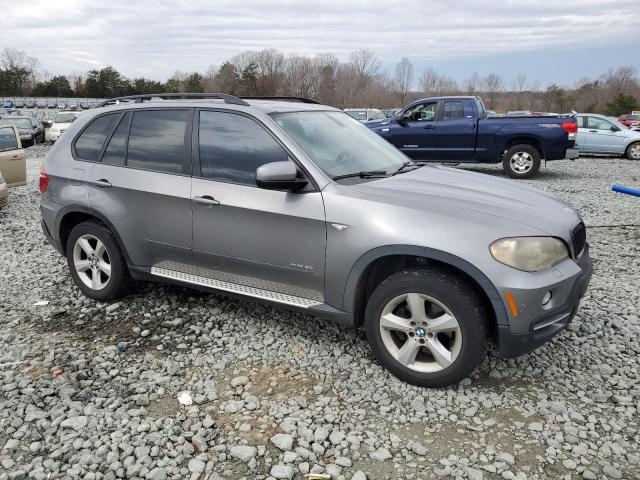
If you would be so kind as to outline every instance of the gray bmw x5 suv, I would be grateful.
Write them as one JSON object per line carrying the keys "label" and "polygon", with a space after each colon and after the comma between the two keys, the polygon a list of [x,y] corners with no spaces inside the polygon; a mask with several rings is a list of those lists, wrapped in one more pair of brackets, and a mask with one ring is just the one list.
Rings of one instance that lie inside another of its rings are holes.
{"label": "gray bmw x5 suv", "polygon": [[465,378],[482,360],[487,341],[493,341],[503,356],[521,355],[549,340],[570,322],[589,283],[592,270],[584,225],[576,211],[551,195],[506,179],[414,162],[359,122],[339,110],[302,99],[245,99],[219,94],[201,95],[145,95],[104,102],[108,105],[80,115],[46,157],[40,177],[42,228],[47,238],[68,261],[70,272],[79,289],[89,297],[103,302],[123,295],[134,279],[152,279],[248,297],[334,318],[346,325],[364,329],[377,359],[397,377],[420,386],[446,386]]}

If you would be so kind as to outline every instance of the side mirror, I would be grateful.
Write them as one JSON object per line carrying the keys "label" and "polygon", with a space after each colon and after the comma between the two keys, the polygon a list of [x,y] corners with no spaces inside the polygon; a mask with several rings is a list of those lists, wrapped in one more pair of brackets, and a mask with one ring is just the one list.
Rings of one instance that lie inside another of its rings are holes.
{"label": "side mirror", "polygon": [[402,126],[403,126],[407,125],[408,121],[408,117],[407,117],[401,112],[394,116],[394,118],[395,122]]}
{"label": "side mirror", "polygon": [[256,171],[256,183],[258,187],[270,190],[276,190],[295,191],[304,187],[308,182],[307,180],[298,176],[298,170],[295,164],[291,161],[280,161],[261,165]]}
{"label": "side mirror", "polygon": [[621,129],[616,126],[611,126],[611,131],[616,132],[621,131],[619,130]]}

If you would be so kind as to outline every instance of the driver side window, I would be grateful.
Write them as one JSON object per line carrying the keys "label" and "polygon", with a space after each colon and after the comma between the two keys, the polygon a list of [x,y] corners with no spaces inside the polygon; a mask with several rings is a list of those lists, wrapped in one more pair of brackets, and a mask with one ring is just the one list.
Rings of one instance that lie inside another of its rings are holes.
{"label": "driver side window", "polygon": [[409,109],[405,112],[403,116],[407,121],[412,122],[430,122],[435,121],[437,102],[429,102],[431,103],[420,104],[413,107]]}
{"label": "driver side window", "polygon": [[609,122],[605,120],[595,117],[588,117],[587,121],[589,129],[606,130],[611,130],[613,125]]}

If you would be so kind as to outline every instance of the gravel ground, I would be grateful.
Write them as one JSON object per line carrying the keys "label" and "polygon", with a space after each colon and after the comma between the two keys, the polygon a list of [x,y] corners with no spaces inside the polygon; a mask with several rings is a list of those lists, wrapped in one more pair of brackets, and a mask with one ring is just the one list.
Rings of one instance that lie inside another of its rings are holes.
{"label": "gravel ground", "polygon": [[[490,355],[473,375],[454,388],[427,391],[396,380],[376,363],[362,334],[342,329],[326,321],[272,307],[174,287],[142,283],[120,303],[100,304],[81,296],[71,280],[64,260],[47,244],[39,230],[37,170],[48,146],[29,148],[29,186],[12,189],[9,206],[0,213],[0,478],[71,478],[220,479],[301,478],[308,472],[325,472],[338,479],[434,478],[507,479],[640,479],[639,429],[640,242],[639,227],[605,227],[609,225],[638,224],[639,199],[609,192],[613,182],[639,186],[640,164],[625,160],[596,158],[553,162],[539,179],[526,182],[553,192],[579,209],[586,220],[595,266],[591,287],[572,326],[550,343],[519,359],[506,360]],[[466,168],[500,176],[498,167],[476,166]],[[192,398],[191,406],[180,405],[178,396]]]}

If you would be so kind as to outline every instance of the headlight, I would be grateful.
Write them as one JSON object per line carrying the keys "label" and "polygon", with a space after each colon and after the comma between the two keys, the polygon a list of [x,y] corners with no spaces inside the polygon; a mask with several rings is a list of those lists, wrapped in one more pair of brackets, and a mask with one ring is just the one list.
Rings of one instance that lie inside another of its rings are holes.
{"label": "headlight", "polygon": [[490,245],[490,251],[493,257],[498,261],[504,264],[517,269],[529,272],[534,272],[543,270],[551,267],[568,256],[569,252],[565,244],[562,240],[552,237],[520,237],[516,238],[507,238],[498,240]]}

